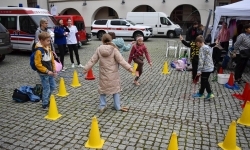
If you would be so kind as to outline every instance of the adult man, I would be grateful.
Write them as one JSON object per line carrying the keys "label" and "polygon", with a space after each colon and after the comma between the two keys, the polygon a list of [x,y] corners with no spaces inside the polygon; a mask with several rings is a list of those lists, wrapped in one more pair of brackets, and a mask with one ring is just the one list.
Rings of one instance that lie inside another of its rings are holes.
{"label": "adult man", "polygon": [[[35,39],[32,49],[33,52],[35,50],[35,46],[39,40],[38,35],[42,32],[46,32],[51,33],[52,31],[48,29],[48,20],[46,18],[42,18],[40,21],[40,27],[37,28],[35,35]],[[51,40],[51,47],[54,52],[54,48],[53,43],[54,43],[52,37]]]}

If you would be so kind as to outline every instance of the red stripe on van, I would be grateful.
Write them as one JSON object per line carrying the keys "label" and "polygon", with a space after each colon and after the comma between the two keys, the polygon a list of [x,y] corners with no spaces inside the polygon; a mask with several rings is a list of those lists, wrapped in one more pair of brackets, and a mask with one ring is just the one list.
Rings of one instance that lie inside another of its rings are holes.
{"label": "red stripe on van", "polygon": [[132,31],[139,30],[143,31],[146,29],[134,28],[104,28],[92,27],[92,31],[93,29],[102,30],[127,30]]}
{"label": "red stripe on van", "polygon": [[33,41],[34,39],[25,38],[21,38],[11,37],[11,40],[26,41]]}
{"label": "red stripe on van", "polygon": [[33,11],[34,10],[1,10],[0,8],[0,14],[50,14],[46,11],[42,10],[41,11],[37,10]]}

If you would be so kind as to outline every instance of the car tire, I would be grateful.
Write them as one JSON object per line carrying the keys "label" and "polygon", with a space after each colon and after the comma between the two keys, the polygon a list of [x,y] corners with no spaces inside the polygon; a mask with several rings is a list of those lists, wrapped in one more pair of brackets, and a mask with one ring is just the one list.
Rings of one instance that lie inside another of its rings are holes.
{"label": "car tire", "polygon": [[98,31],[98,39],[101,40],[102,40],[103,33],[104,34],[106,33],[104,31],[100,31],[99,33]]}
{"label": "car tire", "polygon": [[148,39],[149,38],[144,38],[144,41],[147,41]]}
{"label": "car tire", "polygon": [[142,33],[140,32],[135,32],[134,35],[134,39],[136,42],[136,37],[139,36],[140,36],[144,37]]}
{"label": "car tire", "polygon": [[175,36],[175,35],[174,31],[170,31],[167,33],[167,37],[170,38],[174,38]]}
{"label": "car tire", "polygon": [[5,55],[1,54],[3,55],[0,55],[0,62],[1,62],[5,59]]}

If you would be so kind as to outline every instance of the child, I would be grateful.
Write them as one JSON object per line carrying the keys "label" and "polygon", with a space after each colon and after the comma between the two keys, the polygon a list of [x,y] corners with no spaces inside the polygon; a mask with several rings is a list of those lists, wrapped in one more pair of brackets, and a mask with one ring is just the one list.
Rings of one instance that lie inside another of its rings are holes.
{"label": "child", "polygon": [[[50,48],[50,42],[51,38],[49,33],[45,32],[43,32],[38,35],[39,41],[36,45],[35,57],[35,65],[38,71],[37,71],[40,77],[43,89],[42,96],[42,108],[45,110],[47,110],[49,103],[50,97],[52,93],[56,87],[56,84],[54,78],[56,75],[54,59],[52,51]],[[43,54],[40,50],[37,49],[38,47],[42,48],[44,50]]]}
{"label": "child", "polygon": [[[196,45],[195,41],[195,37],[196,39],[197,35],[192,36],[191,41],[190,43],[186,42],[180,34],[180,39],[183,45],[187,46],[185,47],[190,47],[190,49],[191,53],[190,51],[191,56],[190,56],[192,67],[192,83],[195,78],[197,74],[198,63],[199,59],[199,50],[200,48]],[[208,45],[212,47],[216,45],[216,43],[215,43]]]}
{"label": "child", "polygon": [[103,45],[100,45],[92,57],[84,67],[84,74],[86,74],[88,70],[92,68],[97,62],[99,59],[99,82],[100,104],[100,110],[98,111],[102,112],[105,111],[107,107],[106,96],[108,94],[112,94],[114,99],[114,106],[116,110],[120,110],[126,112],[128,111],[128,108],[120,106],[120,100],[119,93],[121,89],[120,84],[121,86],[120,79],[118,68],[118,63],[123,67],[130,72],[133,72],[132,66],[127,63],[122,56],[119,51],[116,47],[112,42],[112,37],[108,34],[104,34],[102,38]]}
{"label": "child", "polygon": [[143,66],[144,62],[143,61],[145,57],[142,55],[145,55],[147,60],[150,65],[151,66],[152,66],[152,62],[151,62],[149,54],[146,47],[143,42],[143,38],[142,36],[138,36],[136,42],[136,44],[134,44],[130,53],[128,63],[130,64],[132,60],[136,63],[138,64],[138,66],[136,70],[136,77],[134,81],[135,86],[136,85],[140,85],[138,81],[138,80],[141,75],[143,70]]}
{"label": "child", "polygon": [[204,40],[203,36],[200,35],[199,37],[198,35],[195,41],[197,47],[200,47],[199,55],[199,59],[197,72],[197,76],[201,76],[201,86],[199,92],[193,95],[193,98],[203,98],[204,96],[204,91],[206,88],[206,90],[208,94],[205,99],[206,100],[208,100],[214,97],[213,93],[212,93],[210,85],[208,80],[210,75],[214,68],[214,66],[212,56],[212,48],[207,45],[204,44]]}

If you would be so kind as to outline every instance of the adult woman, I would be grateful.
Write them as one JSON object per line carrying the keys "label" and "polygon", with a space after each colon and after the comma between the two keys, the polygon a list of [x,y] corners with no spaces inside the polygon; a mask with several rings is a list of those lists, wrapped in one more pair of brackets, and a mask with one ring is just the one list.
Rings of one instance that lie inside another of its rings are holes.
{"label": "adult woman", "polygon": [[249,55],[248,57],[247,54],[250,54],[250,24],[248,24],[244,26],[245,33],[240,34],[237,38],[236,43],[235,41],[234,48],[235,50],[240,52],[240,53],[237,59],[237,64],[235,68],[235,82],[239,84],[246,81],[242,80],[242,75],[249,59]]}
{"label": "adult woman", "polygon": [[68,28],[70,32],[68,33],[67,40],[67,44],[69,49],[71,64],[72,62],[72,68],[76,67],[75,66],[74,64],[73,51],[74,51],[77,62],[78,63],[78,67],[83,67],[80,63],[79,55],[78,53],[77,38],[76,38],[78,30],[77,30],[76,26],[72,25],[72,21],[71,19],[67,19],[68,26],[66,27]]}
{"label": "adult woman", "polygon": [[66,36],[68,35],[69,29],[65,26],[63,24],[63,20],[61,19],[59,19],[57,25],[54,30],[55,36],[55,44],[57,44],[60,54],[60,60],[62,64],[63,68],[62,71],[64,71],[68,68],[64,67],[64,57],[66,49]]}
{"label": "adult woman", "polygon": [[229,45],[230,36],[230,32],[227,26],[227,23],[224,22],[222,25],[222,29],[220,30],[219,35],[217,39],[217,42],[215,43],[220,43],[221,47],[225,48],[223,49],[227,51],[228,51]]}

